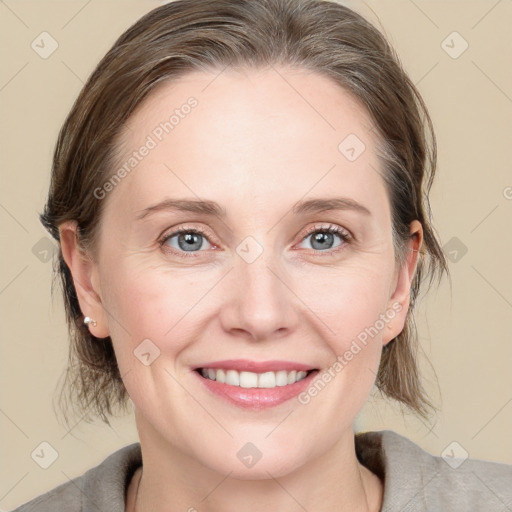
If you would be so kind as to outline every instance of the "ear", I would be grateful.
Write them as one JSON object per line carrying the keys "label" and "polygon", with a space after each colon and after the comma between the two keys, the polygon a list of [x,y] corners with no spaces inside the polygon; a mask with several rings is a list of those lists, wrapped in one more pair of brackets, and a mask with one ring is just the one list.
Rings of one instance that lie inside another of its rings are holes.
{"label": "ear", "polygon": [[89,330],[95,337],[104,338],[109,336],[108,326],[105,311],[102,304],[98,278],[97,265],[87,253],[81,248],[78,242],[77,225],[76,221],[67,221],[59,226],[60,239],[63,257],[72,275],[77,296],[82,313],[95,321],[97,325],[89,324]]}
{"label": "ear", "polygon": [[388,303],[388,318],[391,318],[393,312],[396,314],[388,322],[382,340],[384,346],[401,333],[404,327],[410,303],[410,294],[411,286],[419,260],[420,249],[423,241],[423,232],[421,223],[415,219],[410,225],[410,239],[406,259],[403,265],[397,269],[395,276],[394,289]]}

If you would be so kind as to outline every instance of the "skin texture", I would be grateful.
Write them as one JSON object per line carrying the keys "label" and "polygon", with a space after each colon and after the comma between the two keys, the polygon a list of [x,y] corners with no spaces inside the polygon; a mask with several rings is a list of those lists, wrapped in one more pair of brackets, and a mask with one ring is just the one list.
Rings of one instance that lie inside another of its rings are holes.
{"label": "skin texture", "polygon": [[[192,72],[174,82],[161,84],[132,115],[119,142],[121,166],[163,120],[193,96],[198,103],[103,200],[105,205],[95,257],[82,254],[75,244],[75,225],[71,222],[61,225],[62,252],[73,274],[82,312],[96,320],[90,331],[98,337],[111,336],[126,389],[132,399],[142,448],[144,469],[137,501],[137,510],[257,511],[266,508],[283,511],[379,510],[382,498],[382,482],[356,461],[352,427],[374,384],[383,346],[403,330],[422,232],[420,222],[413,222],[407,262],[401,269],[395,266],[389,202],[376,153],[376,138],[369,115],[352,96],[329,79],[308,71],[279,68]],[[307,406],[293,399],[276,407],[258,411],[239,408],[206,391],[192,369],[209,361],[240,358],[262,361],[280,359],[308,364],[320,369],[327,368],[348,349],[358,334],[391,309],[394,316]],[[204,199],[216,201],[228,211],[226,219],[199,213],[164,210],[136,219],[144,209],[169,198]],[[371,216],[350,209],[294,215],[291,210],[298,200],[337,196],[352,198],[367,207]],[[161,245],[157,242],[180,227],[205,229],[203,244],[192,253],[179,248],[177,236]],[[333,225],[351,233],[352,241],[345,242],[336,235],[325,246],[317,245],[306,230]],[[337,148],[348,134],[356,134],[367,148],[355,161],[349,161]],[[147,338],[160,349],[160,356],[148,367],[135,358],[133,351]],[[250,469],[240,462],[236,452],[249,441],[261,451],[263,457]],[[250,264],[236,252],[246,237],[253,237],[264,251]],[[137,474],[130,485],[128,511],[132,504]]]}

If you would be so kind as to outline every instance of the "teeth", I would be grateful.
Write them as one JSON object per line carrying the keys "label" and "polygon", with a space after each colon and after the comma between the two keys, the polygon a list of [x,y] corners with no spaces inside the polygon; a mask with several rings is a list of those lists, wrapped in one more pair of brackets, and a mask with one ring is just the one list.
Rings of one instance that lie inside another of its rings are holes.
{"label": "teeth", "polygon": [[[278,386],[283,386],[288,384],[288,372],[284,370],[275,373],[275,384]],[[289,383],[293,383],[293,382],[290,378],[291,382]],[[290,374],[294,373],[294,372],[290,372]],[[295,376],[296,376],[296,372],[295,371]]]}
{"label": "teeth", "polygon": [[275,373],[270,371],[271,372],[266,372],[262,374],[256,375],[258,374],[252,374],[256,376],[257,376],[257,386],[253,386],[255,387],[266,388],[272,388],[276,387],[276,375]]}
{"label": "teeth", "polygon": [[239,373],[239,386],[245,388],[259,387],[258,386],[259,382],[258,374],[250,372],[243,371]]}
{"label": "teeth", "polygon": [[[240,377],[238,372],[234,370],[227,370],[226,373],[225,383],[234,386],[239,386],[240,382]],[[209,379],[211,380],[215,380],[215,376],[214,379]]]}
{"label": "teeth", "polygon": [[243,371],[239,372],[235,370],[211,369],[202,368],[201,373],[203,377],[208,379],[213,380],[233,386],[238,386],[244,388],[274,388],[278,386],[283,386],[295,383],[305,378],[309,374],[305,371],[290,371],[282,370],[275,372],[270,371],[263,373],[258,373]]}
{"label": "teeth", "polygon": [[304,379],[307,375],[307,372],[305,371],[301,371],[297,372],[296,381]]}

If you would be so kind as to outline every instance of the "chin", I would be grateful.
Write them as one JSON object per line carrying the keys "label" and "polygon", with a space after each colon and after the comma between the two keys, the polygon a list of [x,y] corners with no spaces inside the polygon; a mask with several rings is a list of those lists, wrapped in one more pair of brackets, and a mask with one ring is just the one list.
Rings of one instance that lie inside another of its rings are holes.
{"label": "chin", "polygon": [[206,464],[208,461],[199,461],[207,465],[213,470],[224,475],[229,475],[230,478],[246,481],[257,480],[267,480],[270,478],[278,478],[291,474],[307,462],[303,459],[289,458],[289,454],[283,453],[280,451],[275,451],[271,454],[262,454],[260,459],[252,462],[240,461],[237,454],[233,457],[226,457],[221,465],[218,464],[218,460],[210,461],[214,464]]}

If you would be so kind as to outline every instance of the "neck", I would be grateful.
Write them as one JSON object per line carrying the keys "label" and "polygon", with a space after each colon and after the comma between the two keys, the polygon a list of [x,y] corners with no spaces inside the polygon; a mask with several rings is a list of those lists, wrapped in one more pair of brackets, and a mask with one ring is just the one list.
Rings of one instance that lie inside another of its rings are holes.
{"label": "neck", "polygon": [[301,509],[323,512],[341,511],[364,512],[380,510],[382,499],[382,484],[379,478],[359,463],[355,454],[354,436],[351,430],[324,453],[307,461],[304,465],[282,476],[273,477],[271,471],[267,471],[268,477],[253,480],[234,478],[205,466],[195,458],[165,441],[149,425],[138,423],[144,470],[135,475],[130,486],[127,503],[127,512],[169,512],[175,510],[198,512],[238,511],[255,512],[267,508],[286,512]]}

